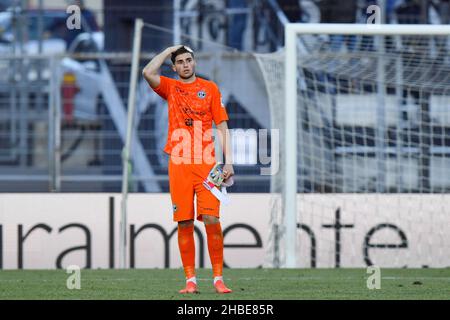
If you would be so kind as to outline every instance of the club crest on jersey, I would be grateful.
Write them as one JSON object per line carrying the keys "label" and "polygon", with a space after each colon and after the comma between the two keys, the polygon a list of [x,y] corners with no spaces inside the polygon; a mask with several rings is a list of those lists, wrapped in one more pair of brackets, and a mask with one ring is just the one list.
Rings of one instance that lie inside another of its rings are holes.
{"label": "club crest on jersey", "polygon": [[200,90],[197,94],[197,95],[200,99],[204,99],[206,96],[206,92],[202,90]]}

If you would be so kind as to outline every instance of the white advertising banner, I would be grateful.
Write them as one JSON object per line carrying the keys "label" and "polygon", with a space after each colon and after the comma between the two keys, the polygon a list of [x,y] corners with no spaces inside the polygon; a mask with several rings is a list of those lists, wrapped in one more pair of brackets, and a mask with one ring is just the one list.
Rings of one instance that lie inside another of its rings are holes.
{"label": "white advertising banner", "polygon": [[[121,194],[51,194],[0,194],[0,269],[45,269],[64,268],[70,265],[92,268],[117,268],[119,264],[119,235]],[[177,225],[172,219],[172,206],[169,194],[130,194],[128,200],[128,266],[135,268],[181,268],[181,261],[179,256],[176,231]],[[264,250],[269,221],[269,206],[270,194],[251,194],[251,206],[247,194],[237,194],[232,196],[232,204],[221,208],[221,219],[224,238],[225,264],[230,267],[257,267],[262,264],[265,256]],[[210,267],[204,224],[196,220],[196,243],[197,267]]]}
{"label": "white advertising banner", "polygon": [[[382,267],[450,267],[450,195],[369,195],[329,194],[325,195],[299,195],[298,254],[298,266],[324,268],[347,267],[365,267],[372,264]],[[0,194],[0,269],[45,269],[64,268],[73,264],[89,268],[118,268],[121,194],[47,194]],[[128,200],[128,240],[127,265],[132,268],[181,268],[176,233],[176,223],[172,221],[172,208],[169,194],[130,194]],[[271,212],[271,194],[230,194],[231,204],[221,208],[221,218],[224,237],[225,265],[234,268],[253,268],[265,265],[269,234],[269,220]],[[196,250],[198,267],[210,267],[204,224],[196,221]]]}
{"label": "white advertising banner", "polygon": [[450,267],[450,195],[433,194],[307,194],[298,196],[298,219],[301,223],[299,233],[299,258],[301,266],[311,266],[320,268],[347,267],[365,267],[369,265],[376,265],[382,267],[405,267],[412,268],[435,267]]}

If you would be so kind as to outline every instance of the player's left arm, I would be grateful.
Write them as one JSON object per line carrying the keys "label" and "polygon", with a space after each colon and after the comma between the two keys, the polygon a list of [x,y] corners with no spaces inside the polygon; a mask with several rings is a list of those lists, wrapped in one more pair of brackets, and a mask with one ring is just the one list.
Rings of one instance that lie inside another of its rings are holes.
{"label": "player's left arm", "polygon": [[216,125],[219,132],[220,142],[224,156],[225,162],[224,160],[223,172],[225,180],[234,175],[233,163],[232,154],[231,144],[231,140],[228,128],[227,122],[225,120]]}

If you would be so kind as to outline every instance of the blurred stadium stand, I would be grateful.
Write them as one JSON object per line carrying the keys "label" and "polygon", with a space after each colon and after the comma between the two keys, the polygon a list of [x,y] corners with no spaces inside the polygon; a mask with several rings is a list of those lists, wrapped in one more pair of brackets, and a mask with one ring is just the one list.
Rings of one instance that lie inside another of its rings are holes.
{"label": "blurred stadium stand", "polygon": [[[217,56],[217,51],[227,53],[219,56],[252,60],[242,52],[273,52],[283,47],[283,27],[286,22],[347,22],[364,23],[367,18],[366,7],[376,2],[368,0],[341,1],[311,0],[290,1],[276,0],[209,1],[205,0],[180,1],[179,21],[175,21],[174,2],[161,0],[133,0],[83,1],[95,18],[99,29],[87,27],[73,37],[64,26],[66,1],[0,1],[0,121],[0,192],[118,192],[121,186],[121,162],[122,138],[117,127],[125,109],[129,83],[129,65],[134,19],[142,18],[148,23],[172,30],[175,22],[179,23],[181,34],[192,36],[183,42],[193,47],[205,61]],[[141,103],[138,107],[140,145],[145,152],[141,155],[152,170],[145,174],[135,170],[133,176],[132,191],[168,191],[167,169],[164,157],[161,153],[164,128],[159,127],[165,120],[160,101],[150,97],[144,98],[146,87],[140,87]],[[449,23],[449,1],[399,0],[386,0],[386,22],[391,23]],[[228,93],[226,102],[232,128],[252,129],[269,128],[268,112],[251,113],[252,105],[243,104],[243,97]],[[260,164],[238,164],[235,169],[241,181],[231,192],[269,192],[270,178],[259,175]],[[145,30],[143,37],[141,63],[142,67],[156,53],[173,43],[174,33]],[[236,76],[234,87],[240,87],[244,79]],[[64,59],[51,59],[52,54],[57,54]],[[450,147],[450,139],[443,139],[445,146]],[[219,43],[223,46],[211,45],[210,42]],[[201,43],[196,38],[209,40]]]}

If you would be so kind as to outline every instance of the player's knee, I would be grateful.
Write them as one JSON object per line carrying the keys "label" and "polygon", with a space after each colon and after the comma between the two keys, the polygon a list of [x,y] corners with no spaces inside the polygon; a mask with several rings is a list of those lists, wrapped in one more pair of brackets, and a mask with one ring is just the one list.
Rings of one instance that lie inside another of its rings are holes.
{"label": "player's knee", "polygon": [[208,215],[203,215],[203,220],[205,224],[214,224],[219,223],[219,218],[214,216]]}
{"label": "player's knee", "polygon": [[179,221],[178,224],[178,225],[183,228],[184,227],[189,227],[193,225],[194,224],[194,220],[187,220],[183,221]]}

